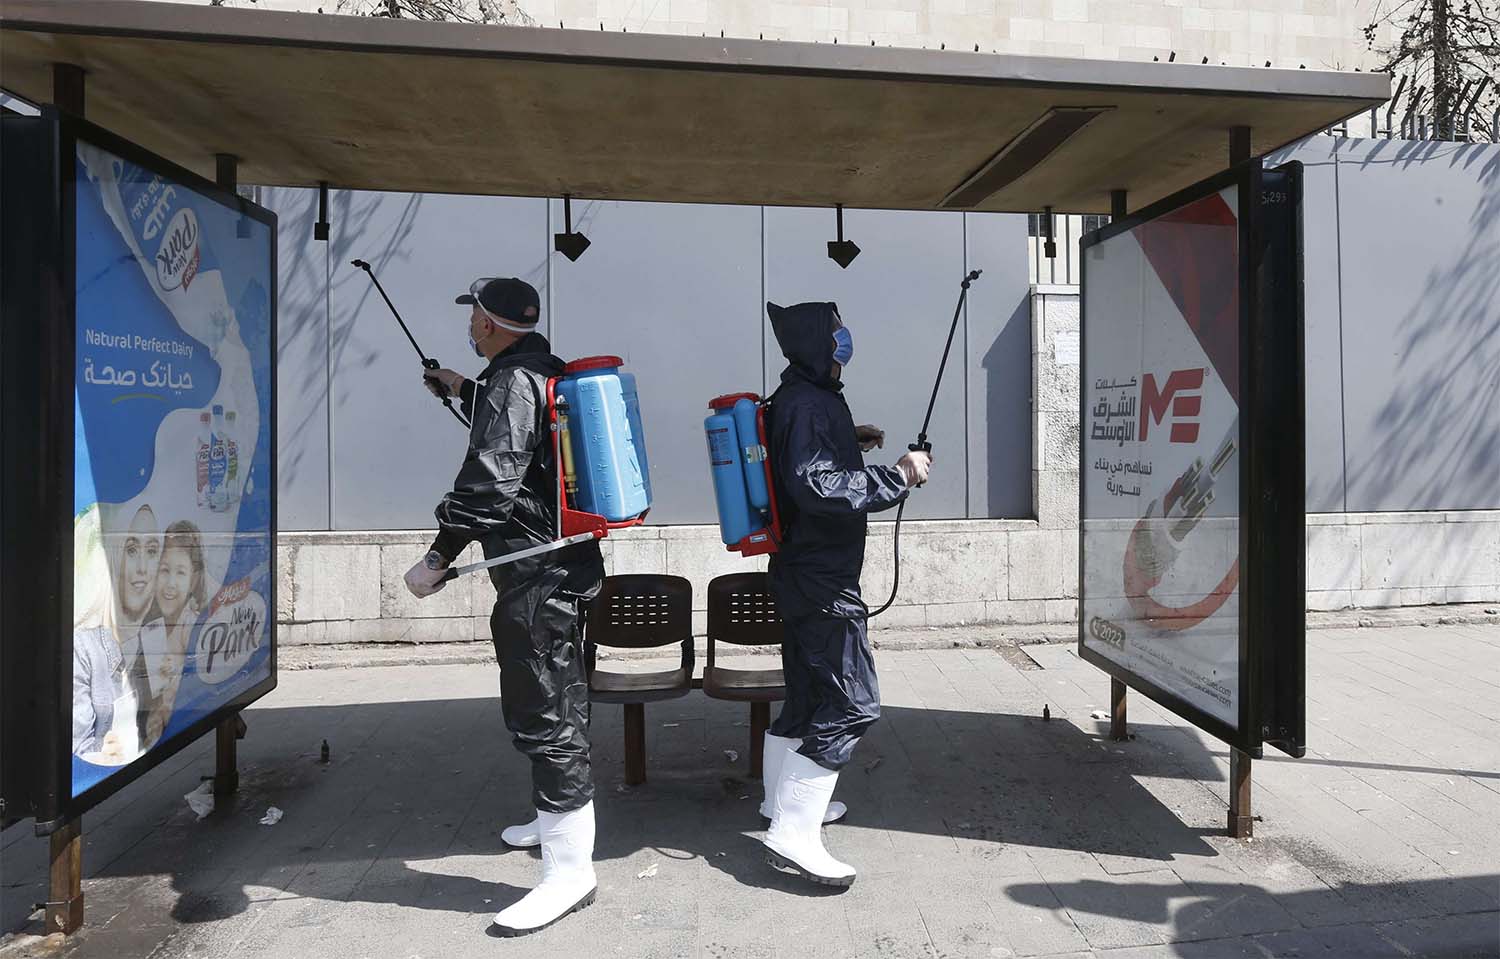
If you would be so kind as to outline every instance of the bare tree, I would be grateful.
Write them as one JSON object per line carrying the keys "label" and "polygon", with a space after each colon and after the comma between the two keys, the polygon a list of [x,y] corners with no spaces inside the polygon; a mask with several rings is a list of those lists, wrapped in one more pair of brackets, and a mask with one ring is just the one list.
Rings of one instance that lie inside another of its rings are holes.
{"label": "bare tree", "polygon": [[[1382,57],[1381,69],[1407,76],[1407,108],[1413,116],[1432,116],[1432,137],[1439,139],[1457,139],[1465,134],[1465,117],[1472,119],[1467,132],[1476,139],[1495,140],[1500,134],[1495,128],[1496,109],[1500,109],[1500,3],[1495,0],[1377,0],[1375,15],[1363,30],[1368,47]],[[1394,36],[1388,44],[1381,41],[1386,34]]]}
{"label": "bare tree", "polygon": [[535,26],[535,21],[513,0],[335,0],[335,12],[362,15],[435,21]]}
{"label": "bare tree", "polygon": [[[328,0],[317,8],[317,12],[436,21],[534,26],[536,21],[524,11],[516,0]],[[241,6],[254,4],[257,0],[207,0],[210,6]]]}

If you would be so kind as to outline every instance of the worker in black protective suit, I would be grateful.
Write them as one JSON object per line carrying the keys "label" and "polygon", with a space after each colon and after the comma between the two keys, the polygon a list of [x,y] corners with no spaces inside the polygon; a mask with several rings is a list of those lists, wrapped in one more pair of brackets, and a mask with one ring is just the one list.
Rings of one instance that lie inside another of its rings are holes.
{"label": "worker in black protective suit", "polygon": [[[590,707],[582,644],[582,616],[601,586],[604,570],[598,542],[590,541],[489,570],[497,597],[490,621],[500,673],[502,712],[517,748],[531,760],[535,821],[503,831],[502,837],[510,846],[542,846],[542,883],[495,917],[496,930],[505,936],[535,932],[594,901],[596,883],[592,860],[595,831],[589,736]],[[541,308],[536,290],[519,279],[482,278],[455,302],[470,306],[470,342],[488,364],[474,382],[448,369],[424,370],[425,383],[436,395],[457,394],[472,425],[467,452],[454,484],[435,510],[440,530],[427,555],[406,574],[407,586],[419,598],[443,589],[442,575],[470,542],[478,541],[488,559],[556,540],[558,481],[545,402],[547,380],[562,373],[564,365],[537,328]]]}
{"label": "worker in black protective suit", "polygon": [[833,303],[806,303],[786,308],[766,304],[776,338],[790,363],[770,404],[768,430],[773,478],[784,521],[784,539],[769,564],[769,584],[786,627],[782,653],[787,699],[765,738],[766,814],[773,821],[764,841],[773,865],[794,869],[817,883],[846,887],[853,882],[856,870],[828,855],[821,841],[821,825],[843,815],[841,807],[829,813],[833,789],[859,738],[879,716],[879,694],[859,585],[864,556],[868,514],[892,508],[928,477],[932,458],[925,452],[907,452],[895,466],[866,466],[862,454],[883,443],[883,433],[872,426],[856,427],[842,394],[841,374],[853,356],[853,340]]}

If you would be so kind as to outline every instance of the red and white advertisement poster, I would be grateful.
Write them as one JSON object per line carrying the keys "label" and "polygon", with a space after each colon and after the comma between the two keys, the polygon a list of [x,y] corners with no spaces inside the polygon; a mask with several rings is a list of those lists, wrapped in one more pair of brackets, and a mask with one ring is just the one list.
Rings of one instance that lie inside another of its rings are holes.
{"label": "red and white advertisement poster", "polygon": [[1239,187],[1230,186],[1087,246],[1085,250],[1082,453],[1082,642],[1085,649],[1126,670],[1198,712],[1237,730],[1240,716],[1240,344],[1241,340]]}

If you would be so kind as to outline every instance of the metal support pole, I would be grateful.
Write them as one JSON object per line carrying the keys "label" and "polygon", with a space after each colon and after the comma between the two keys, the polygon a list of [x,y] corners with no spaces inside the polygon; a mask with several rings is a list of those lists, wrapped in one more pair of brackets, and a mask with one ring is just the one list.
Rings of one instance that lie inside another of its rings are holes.
{"label": "metal support pole", "polygon": [[1248,839],[1253,837],[1252,790],[1252,760],[1250,756],[1235,749],[1231,749],[1228,825],[1228,834],[1231,838]]}
{"label": "metal support pole", "polygon": [[1111,678],[1111,730],[1110,737],[1113,741],[1120,742],[1128,741],[1129,737],[1127,719],[1127,688],[1126,684],[1117,679]]}
{"label": "metal support pole", "polygon": [[640,703],[628,703],[623,706],[625,747],[624,766],[624,777],[626,785],[633,786],[643,784],[646,780],[644,704]]}
{"label": "metal support pole", "polygon": [[[1116,742],[1124,742],[1129,740],[1127,713],[1127,695],[1128,687],[1120,680],[1111,678],[1111,718],[1110,739]],[[1110,194],[1112,221],[1118,221],[1128,216],[1127,189],[1113,189]]]}
{"label": "metal support pole", "polygon": [[222,721],[216,728],[216,763],[213,792],[216,798],[230,796],[237,791],[239,783],[237,767],[237,742],[244,737],[247,727],[242,717],[237,713]]}
{"label": "metal support pole", "polygon": [[1230,128],[1230,140],[1229,151],[1231,166],[1250,160],[1252,155],[1251,138],[1251,128],[1247,126],[1236,126]]}
{"label": "metal support pole", "polygon": [[320,241],[328,242],[330,233],[330,224],[328,218],[328,194],[329,186],[327,181],[319,181],[319,212],[318,219],[314,225],[314,239]]}
{"label": "metal support pole", "polygon": [[237,167],[238,159],[234,155],[220,153],[215,155],[216,173],[216,181],[219,186],[230,192],[235,192],[238,186],[237,177]]}
{"label": "metal support pole", "polygon": [[85,71],[76,65],[67,63],[53,63],[53,104],[61,110],[79,117],[85,116]]}
{"label": "metal support pole", "polygon": [[50,835],[50,862],[49,895],[45,907],[45,926],[48,934],[61,933],[65,935],[73,933],[82,926],[84,897],[81,888],[82,874],[82,823],[80,818],[70,822]]}

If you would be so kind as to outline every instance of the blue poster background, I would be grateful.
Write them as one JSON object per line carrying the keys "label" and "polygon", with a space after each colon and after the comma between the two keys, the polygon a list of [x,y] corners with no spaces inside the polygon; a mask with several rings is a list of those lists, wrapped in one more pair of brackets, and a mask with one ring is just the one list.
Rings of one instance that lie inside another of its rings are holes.
{"label": "blue poster background", "polygon": [[[131,684],[122,674],[135,662],[159,683],[115,704],[137,702],[140,724],[119,705],[112,727],[134,745],[110,757],[77,746],[81,709],[104,728],[110,694],[99,665],[82,649],[75,607],[73,796],[109,778],[270,676],[271,662],[273,478],[271,474],[273,228],[182,184],[81,142],[76,163],[76,354],[74,511],[77,517],[98,517],[115,590],[122,589],[114,542],[124,539],[129,518],[143,509],[161,521],[151,532],[158,550],[172,538],[161,533],[172,520],[190,526],[201,542],[194,584],[207,602],[180,615],[170,628],[186,647],[158,656],[145,627],[118,625],[124,600],[114,603],[109,628],[91,633],[126,651],[113,676],[115,696]],[[207,487],[199,461],[201,450],[212,450],[213,473]]]}

